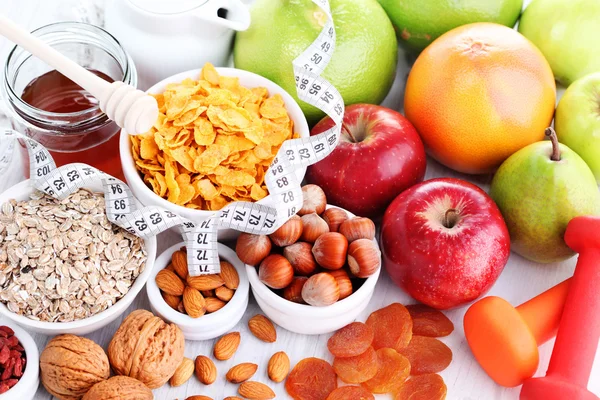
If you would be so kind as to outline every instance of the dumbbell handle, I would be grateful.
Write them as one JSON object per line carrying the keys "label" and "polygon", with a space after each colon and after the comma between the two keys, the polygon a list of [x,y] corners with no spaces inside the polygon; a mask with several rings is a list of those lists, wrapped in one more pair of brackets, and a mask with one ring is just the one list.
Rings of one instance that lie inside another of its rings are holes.
{"label": "dumbbell handle", "polygon": [[519,313],[530,329],[538,344],[541,345],[552,338],[556,335],[563,311],[563,307],[569,290],[572,278],[566,280],[515,308]]}
{"label": "dumbbell handle", "polygon": [[587,387],[600,337],[600,262],[600,248],[588,248],[580,253],[575,271],[570,286],[548,370],[547,376],[556,376],[563,380],[584,388]]}

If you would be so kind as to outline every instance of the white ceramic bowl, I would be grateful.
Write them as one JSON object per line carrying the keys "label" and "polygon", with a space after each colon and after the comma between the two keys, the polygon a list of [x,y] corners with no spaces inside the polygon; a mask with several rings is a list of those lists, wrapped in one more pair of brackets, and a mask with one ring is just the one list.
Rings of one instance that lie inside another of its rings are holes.
{"label": "white ceramic bowl", "polygon": [[230,301],[222,308],[216,312],[204,315],[198,318],[192,318],[173,309],[164,301],[155,280],[157,273],[168,265],[174,252],[180,249],[185,244],[181,242],[168,248],[157,258],[154,269],[148,280],[146,287],[151,309],[155,315],[159,316],[166,321],[176,324],[182,331],[186,340],[207,340],[215,338],[229,331],[239,322],[247,308],[249,293],[249,284],[243,264],[232,249],[220,243],[218,245],[219,259],[230,262],[238,272],[240,283]]}
{"label": "white ceramic bowl", "polygon": [[[143,205],[157,205],[193,221],[200,222],[213,215],[215,211],[194,210],[170,202],[155,194],[143,181],[136,167],[131,151],[131,142],[128,134],[123,129],[120,134],[120,157],[125,178],[133,193]],[[219,74],[225,76],[235,76],[239,78],[240,84],[249,88],[258,87],[266,87],[271,95],[280,94],[284,100],[287,111],[294,124],[294,130],[299,133],[300,137],[310,137],[310,131],[305,117],[297,102],[281,87],[273,82],[259,75],[246,71],[233,68],[216,68]],[[180,73],[163,80],[149,88],[147,92],[156,94],[164,92],[166,85],[170,83],[179,82],[187,78],[198,79],[201,70],[197,69]],[[229,229],[219,230],[219,240],[232,240],[238,236],[239,232]],[[306,172],[306,168],[301,168],[296,171],[298,179],[302,181]],[[272,199],[268,196],[257,203],[268,205],[272,204]]]}
{"label": "white ceramic bowl", "polygon": [[[262,310],[273,322],[290,331],[302,334],[322,334],[335,331],[354,321],[367,306],[373,294],[381,270],[381,266],[374,274],[367,278],[358,290],[346,298],[326,307],[318,307],[291,302],[280,296],[260,281],[258,277],[257,268],[246,264],[246,270],[255,299]],[[345,210],[351,219],[354,215]],[[327,208],[340,208],[328,205]]]}
{"label": "white ceramic bowl", "polygon": [[38,388],[39,384],[39,351],[36,344],[31,336],[23,329],[19,327],[16,323],[5,318],[0,318],[0,326],[4,325],[12,328],[15,334],[25,351],[26,355],[26,366],[23,374],[18,383],[6,392],[0,395],[0,400],[29,400],[33,399]]}
{"label": "white ceramic bowl", "polygon": [[[70,322],[52,322],[36,321],[20,315],[15,314],[8,309],[5,304],[0,303],[0,315],[10,319],[28,330],[46,335],[70,334],[83,335],[93,332],[109,324],[121,315],[131,304],[146,282],[153,268],[154,260],[156,256],[156,237],[145,240],[145,245],[147,253],[147,259],[145,269],[137,278],[131,287],[128,293],[112,306],[106,310],[84,319]],[[14,186],[8,189],[0,195],[0,204],[12,199],[21,200],[27,200],[34,189],[29,180],[25,180]],[[98,181],[86,187],[90,190],[97,192],[102,192],[102,183]]]}

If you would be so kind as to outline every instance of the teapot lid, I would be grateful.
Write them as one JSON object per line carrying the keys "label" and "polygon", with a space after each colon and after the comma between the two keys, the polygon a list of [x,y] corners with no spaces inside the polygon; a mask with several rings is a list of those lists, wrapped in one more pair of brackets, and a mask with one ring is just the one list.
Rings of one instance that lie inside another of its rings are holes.
{"label": "teapot lid", "polygon": [[163,0],[128,0],[135,6],[149,13],[162,14],[175,14],[189,11],[199,7],[206,3],[209,0],[171,0],[167,1]]}

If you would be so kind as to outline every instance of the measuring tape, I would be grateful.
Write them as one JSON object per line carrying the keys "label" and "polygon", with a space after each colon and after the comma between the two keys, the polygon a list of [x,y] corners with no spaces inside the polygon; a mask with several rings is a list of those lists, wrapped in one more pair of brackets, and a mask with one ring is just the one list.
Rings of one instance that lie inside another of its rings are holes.
{"label": "measuring tape", "polygon": [[29,152],[30,176],[35,188],[55,198],[61,199],[99,179],[102,183],[105,199],[107,217],[111,222],[144,239],[154,236],[172,227],[178,228],[186,244],[189,273],[193,276],[218,273],[220,268],[217,246],[217,230],[227,228],[254,234],[271,234],[299,211],[303,202],[301,183],[296,175],[296,170],[312,165],[329,155],[338,144],[344,112],[344,102],[338,91],[320,75],[328,64],[334,51],[336,38],[328,0],[312,0],[327,16],[328,20],[316,40],[301,54],[293,62],[297,93],[300,99],[322,110],[334,120],[335,125],[327,131],[312,137],[287,140],[283,143],[265,176],[265,180],[272,206],[249,202],[232,202],[203,222],[194,222],[158,206],[137,207],[135,198],[125,183],[91,166],[79,163],[69,164],[58,168],[47,149],[36,141],[12,130],[0,131],[0,139],[6,138],[10,140],[23,139]]}

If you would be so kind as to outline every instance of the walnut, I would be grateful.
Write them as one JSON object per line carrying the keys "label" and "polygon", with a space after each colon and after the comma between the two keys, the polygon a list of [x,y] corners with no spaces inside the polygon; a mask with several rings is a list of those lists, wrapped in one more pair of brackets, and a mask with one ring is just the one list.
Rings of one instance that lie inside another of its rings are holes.
{"label": "walnut", "polygon": [[114,376],[109,379],[96,384],[83,396],[82,400],[153,400],[154,398],[152,391],[146,386],[138,380],[124,376]]}
{"label": "walnut", "polygon": [[155,389],[165,384],[182,362],[184,355],[184,336],[180,329],[174,324],[167,324],[160,318],[145,310],[136,310],[131,313],[122,323],[110,342],[108,349],[108,356],[112,367],[116,374],[128,376],[137,379],[151,389]]}
{"label": "walnut", "polygon": [[110,368],[107,356],[101,347],[89,339],[68,334],[57,336],[50,340],[41,354],[40,359],[41,377],[43,385],[49,393],[61,400],[78,400],[96,383],[106,380],[110,374]]}

